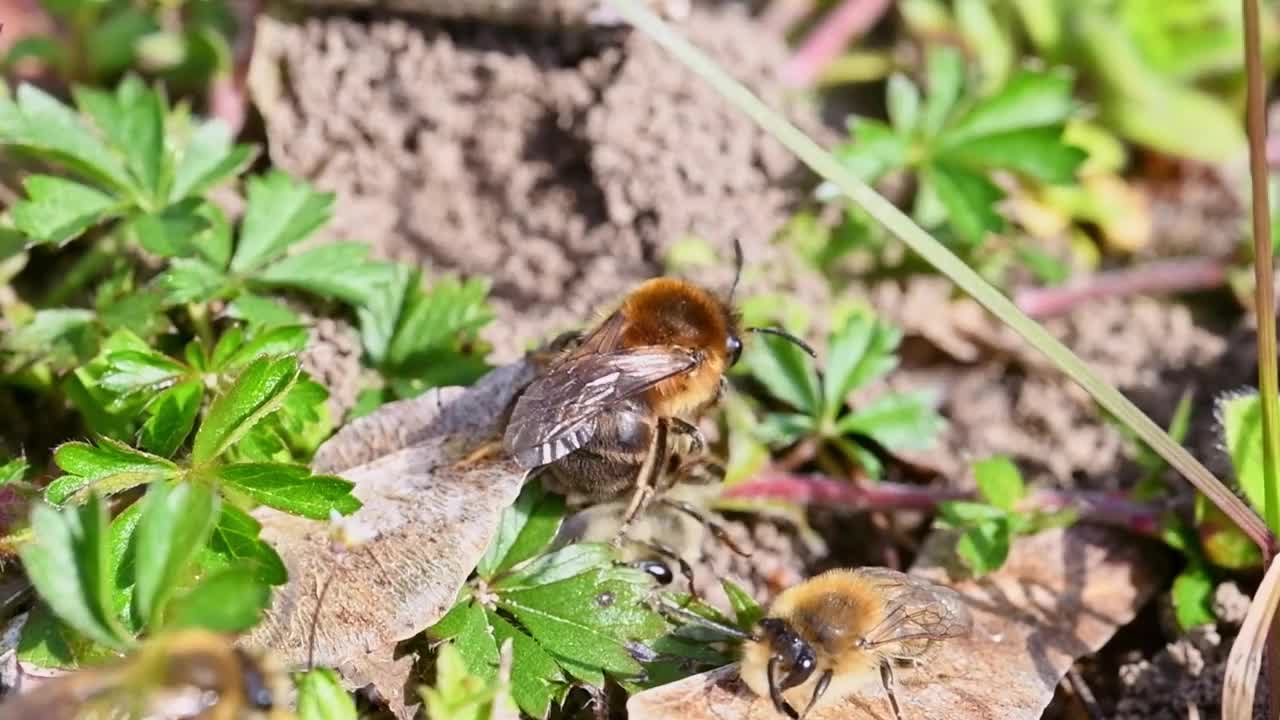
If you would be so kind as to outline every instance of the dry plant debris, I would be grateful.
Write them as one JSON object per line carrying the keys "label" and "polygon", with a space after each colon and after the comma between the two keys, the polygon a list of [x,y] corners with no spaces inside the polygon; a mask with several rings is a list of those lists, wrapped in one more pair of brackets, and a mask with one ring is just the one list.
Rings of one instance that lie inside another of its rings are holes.
{"label": "dry plant debris", "polygon": [[[948,583],[964,596],[974,616],[975,628],[971,638],[947,641],[928,663],[897,673],[897,695],[904,717],[937,720],[1032,720],[1040,718],[1058,683],[1077,658],[1099,650],[1119,627],[1129,623],[1165,578],[1142,541],[1112,530],[1086,524],[1022,537],[1013,544],[1005,566],[985,578]],[[734,664],[634,695],[626,705],[631,720],[754,720],[771,720],[778,715],[768,699],[756,697],[740,682]],[[894,717],[877,676],[862,696],[813,713],[812,720]],[[948,537],[935,532],[912,571],[938,582],[948,582]]]}
{"label": "dry plant debris", "polygon": [[503,511],[515,501],[526,474],[502,458],[454,467],[453,463],[497,432],[506,404],[531,376],[532,365],[518,363],[494,370],[470,388],[436,389],[414,399],[387,404],[371,415],[351,422],[317,451],[314,466],[352,481],[362,509],[340,521],[355,542],[335,542],[331,527],[264,508],[253,513],[263,526],[262,537],[276,548],[288,569],[289,582],[278,591],[266,619],[243,640],[248,645],[272,648],[292,668],[310,663],[337,668],[349,688],[373,685],[401,719],[412,715],[403,693],[413,658],[395,658],[395,646],[433,624],[452,606],[460,588],[492,540]]}

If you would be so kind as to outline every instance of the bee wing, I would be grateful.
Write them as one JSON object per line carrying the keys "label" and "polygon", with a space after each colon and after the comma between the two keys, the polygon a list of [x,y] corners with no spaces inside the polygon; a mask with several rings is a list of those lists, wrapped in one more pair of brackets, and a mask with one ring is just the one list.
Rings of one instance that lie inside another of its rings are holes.
{"label": "bee wing", "polygon": [[523,467],[530,468],[554,462],[586,444],[594,434],[596,417],[618,403],[637,396],[663,380],[690,370],[697,364],[697,358],[688,351],[676,347],[648,346],[598,354],[571,355],[528,386],[517,402],[504,435],[505,450]]}
{"label": "bee wing", "polygon": [[881,621],[865,635],[864,642],[871,647],[893,644],[899,645],[899,649],[894,655],[905,657],[917,656],[926,650],[933,642],[966,635],[972,630],[972,617],[960,594],[949,588],[915,576],[880,567],[857,568],[857,573],[873,583],[886,599],[884,615]]}

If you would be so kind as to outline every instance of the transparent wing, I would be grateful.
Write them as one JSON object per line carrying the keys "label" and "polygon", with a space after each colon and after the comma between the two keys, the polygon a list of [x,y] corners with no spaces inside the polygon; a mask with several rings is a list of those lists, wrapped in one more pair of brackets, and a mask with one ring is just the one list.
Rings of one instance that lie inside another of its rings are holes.
{"label": "transparent wing", "polygon": [[532,468],[554,462],[586,444],[594,434],[596,417],[620,403],[635,397],[664,380],[692,369],[698,361],[693,354],[680,348],[660,346],[648,346],[595,354],[571,354],[529,385],[517,402],[504,435],[504,448],[523,468]]}
{"label": "transparent wing", "polygon": [[854,571],[876,586],[886,600],[884,618],[864,636],[864,643],[869,647],[896,645],[890,654],[896,657],[909,658],[918,656],[927,651],[935,642],[969,634],[972,629],[972,618],[968,608],[960,594],[949,588],[931,582],[923,578],[880,567],[863,567]]}

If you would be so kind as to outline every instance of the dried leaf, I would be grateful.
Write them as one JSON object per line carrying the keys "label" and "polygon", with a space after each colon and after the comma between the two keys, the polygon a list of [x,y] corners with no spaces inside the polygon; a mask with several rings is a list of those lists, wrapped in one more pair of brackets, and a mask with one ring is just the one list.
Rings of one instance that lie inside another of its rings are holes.
{"label": "dried leaf", "polygon": [[[394,656],[395,645],[435,623],[454,604],[458,591],[491,542],[504,510],[516,500],[526,473],[503,458],[456,465],[468,452],[498,435],[504,410],[531,375],[532,367],[522,362],[494,370],[470,389],[442,388],[410,400],[389,404],[345,427],[317,451],[314,471],[337,474],[354,483],[353,493],[364,505],[342,522],[361,529],[370,539],[351,548],[333,542],[327,525],[263,507],[252,513],[263,524],[262,537],[276,548],[288,569],[289,582],[279,590],[265,619],[245,640],[246,644],[271,648],[286,664],[299,668],[307,663],[314,624],[314,664],[337,668],[349,689],[373,683],[400,717],[410,716],[402,691],[411,664]],[[320,597],[327,582],[330,586],[317,613]]]}
{"label": "dried leaf", "polygon": [[[976,621],[972,637],[944,642],[936,655],[916,669],[905,668],[896,673],[897,693],[904,718],[930,718],[934,720],[1034,720],[1040,718],[1058,683],[1075,659],[1100,649],[1118,628],[1131,620],[1163,580],[1164,568],[1157,566],[1145,541],[1102,527],[1080,525],[1017,538],[1003,567],[982,579],[949,583],[965,597]],[[768,699],[757,697],[739,680],[735,663],[721,668],[636,694],[627,702],[628,715],[634,720],[724,720],[777,720],[777,713]],[[894,714],[876,677],[861,694],[811,713],[811,720],[870,718],[890,720]],[[947,549],[955,540],[944,533],[934,533],[920,557],[944,558],[949,567],[955,563]],[[922,561],[912,571],[938,582],[948,582],[943,565]]]}
{"label": "dried leaf", "polygon": [[1263,657],[1277,607],[1280,603],[1280,563],[1272,562],[1252,600],[1249,610],[1230,651],[1224,676],[1222,703],[1222,718],[1252,717],[1255,704],[1254,700],[1263,663]]}

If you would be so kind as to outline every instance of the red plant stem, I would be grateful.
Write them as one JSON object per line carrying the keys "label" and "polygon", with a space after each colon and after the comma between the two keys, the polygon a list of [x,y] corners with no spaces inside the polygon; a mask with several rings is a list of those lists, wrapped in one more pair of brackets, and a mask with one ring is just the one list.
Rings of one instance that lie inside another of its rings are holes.
{"label": "red plant stem", "polygon": [[[884,482],[861,486],[822,475],[807,475],[767,471],[756,478],[729,488],[724,494],[725,498],[782,500],[804,505],[814,504],[854,511],[908,511],[933,512],[941,502],[956,500],[972,500],[977,497],[975,491]],[[1161,509],[1111,493],[1079,491],[1037,490],[1030,493],[1021,504],[1021,509],[1049,512],[1071,509],[1078,511],[1083,520],[1121,527],[1142,535],[1153,536],[1159,534]]]}
{"label": "red plant stem", "polygon": [[843,52],[851,39],[868,31],[880,18],[890,6],[889,0],[844,0],[824,17],[815,29],[805,38],[800,47],[784,65],[780,73],[783,82],[794,87],[809,87],[826,66]]}
{"label": "red plant stem", "polygon": [[239,0],[230,4],[239,25],[236,35],[232,40],[232,66],[229,73],[217,75],[211,79],[206,95],[210,115],[221,119],[226,122],[234,135],[238,135],[244,126],[248,113],[248,93],[246,84],[255,38],[256,22],[264,7],[264,0]]}
{"label": "red plant stem", "polygon": [[1137,266],[1092,274],[1070,284],[1056,287],[1022,288],[1016,292],[1015,301],[1019,308],[1033,318],[1041,319],[1067,313],[1083,302],[1099,299],[1149,293],[1167,293],[1219,287],[1226,282],[1227,268],[1221,260],[1208,257],[1193,257],[1154,261]]}

